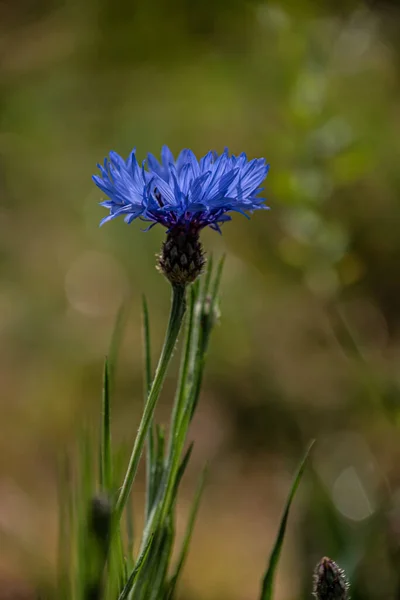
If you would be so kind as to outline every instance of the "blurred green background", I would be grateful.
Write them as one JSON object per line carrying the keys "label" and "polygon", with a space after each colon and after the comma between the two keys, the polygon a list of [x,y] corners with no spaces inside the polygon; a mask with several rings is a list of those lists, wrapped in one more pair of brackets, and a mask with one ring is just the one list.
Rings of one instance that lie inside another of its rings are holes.
{"label": "blurred green background", "polygon": [[[153,267],[163,236],[161,227],[142,234],[139,225],[115,221],[99,230],[101,196],[89,178],[111,148],[125,156],[135,146],[140,159],[168,144],[175,153],[188,146],[199,156],[213,149],[264,157],[272,164],[265,188],[271,211],[255,213],[250,223],[238,214],[222,233],[204,232],[203,243],[209,252],[228,255],[222,286],[222,319],[214,334],[200,407],[191,431],[196,449],[181,496],[179,523],[183,525],[198,473],[207,459],[211,471],[180,593],[187,600],[248,600],[256,598],[293,471],[310,438],[319,440],[292,514],[278,580],[276,599],[310,598],[312,566],[326,553],[346,568],[353,582],[353,599],[400,599],[400,377],[400,167],[400,11],[397,2],[191,0],[86,0],[21,0],[0,3],[0,364],[1,400],[0,473],[0,598],[37,598],[36,587],[53,585],[57,534],[57,477],[59,458],[67,450],[74,454],[78,432],[85,421],[98,423],[102,365],[118,305],[129,294],[132,306],[119,362],[114,400],[114,439],[128,449],[136,432],[142,403],[140,310],[141,294],[146,293],[151,310],[154,356],[159,351],[169,307],[169,286]],[[173,366],[156,417],[167,420],[177,365]],[[143,490],[139,486],[134,493],[139,528]]]}

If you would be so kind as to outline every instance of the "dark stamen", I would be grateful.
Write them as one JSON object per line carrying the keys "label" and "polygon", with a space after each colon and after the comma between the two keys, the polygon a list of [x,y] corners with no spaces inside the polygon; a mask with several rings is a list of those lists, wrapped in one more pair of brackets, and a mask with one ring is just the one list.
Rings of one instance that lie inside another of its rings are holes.
{"label": "dark stamen", "polygon": [[162,197],[160,193],[157,188],[155,188],[153,193],[160,207],[163,207],[164,205],[164,201],[163,203]]}

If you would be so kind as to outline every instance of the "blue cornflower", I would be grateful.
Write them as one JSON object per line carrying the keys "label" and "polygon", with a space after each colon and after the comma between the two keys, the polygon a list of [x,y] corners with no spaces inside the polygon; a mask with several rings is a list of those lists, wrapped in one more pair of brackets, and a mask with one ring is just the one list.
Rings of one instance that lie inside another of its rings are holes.
{"label": "blue cornflower", "polygon": [[191,150],[183,149],[176,161],[168,147],[164,145],[161,155],[161,163],[150,153],[147,158],[147,169],[145,160],[139,167],[134,149],[126,161],[115,152],[111,152],[103,166],[99,165],[101,176],[93,176],[93,180],[109,199],[100,204],[109,210],[110,214],[101,221],[102,224],[119,216],[124,216],[125,222],[130,223],[137,218],[149,222],[151,227],[159,222],[169,230],[185,230],[195,234],[201,229],[208,226],[220,232],[220,225],[232,219],[229,212],[250,213],[258,209],[265,209],[264,199],[258,196],[262,190],[261,185],[267,174],[269,168],[264,159],[254,159],[249,161],[244,153],[238,156],[230,155],[227,150],[219,155],[211,151],[198,161]]}

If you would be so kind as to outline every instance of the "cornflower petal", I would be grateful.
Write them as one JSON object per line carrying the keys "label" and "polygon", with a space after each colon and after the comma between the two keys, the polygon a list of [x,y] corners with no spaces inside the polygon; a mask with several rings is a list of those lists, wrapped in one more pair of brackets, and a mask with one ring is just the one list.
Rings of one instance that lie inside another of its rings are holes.
{"label": "cornflower petal", "polygon": [[213,185],[207,191],[207,197],[209,204],[215,201],[226,197],[229,187],[236,178],[236,177],[240,169],[233,169],[223,175],[220,179],[215,181]]}
{"label": "cornflower petal", "polygon": [[139,217],[153,225],[159,223],[169,231],[180,229],[196,232],[207,226],[220,232],[220,225],[231,219],[230,212],[238,212],[247,216],[255,210],[268,208],[259,194],[263,189],[261,185],[267,174],[269,168],[264,159],[254,159],[249,161],[245,153],[236,156],[229,154],[227,148],[220,156],[211,150],[199,161],[190,149],[183,149],[176,160],[168,147],[163,145],[160,161],[150,153],[140,167],[134,150],[130,153],[126,161],[115,152],[111,152],[102,165],[97,165],[101,174],[93,176],[93,181],[107,198],[100,204],[111,213],[101,221],[102,224],[119,216],[124,216],[125,222],[130,223]]}
{"label": "cornflower petal", "polygon": [[163,201],[167,204],[175,207],[177,204],[176,197],[174,191],[171,187],[172,186],[159,176],[155,174],[153,181],[154,188],[159,192]]}

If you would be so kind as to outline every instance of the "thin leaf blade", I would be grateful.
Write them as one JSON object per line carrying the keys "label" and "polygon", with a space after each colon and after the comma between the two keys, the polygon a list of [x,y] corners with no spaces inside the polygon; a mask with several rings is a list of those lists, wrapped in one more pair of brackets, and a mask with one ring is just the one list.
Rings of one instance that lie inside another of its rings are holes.
{"label": "thin leaf blade", "polygon": [[191,509],[182,545],[175,568],[168,587],[167,600],[171,600],[174,596],[177,584],[180,576],[188,553],[189,547],[193,532],[194,527],[200,504],[200,501],[203,493],[207,475],[207,467],[205,467],[202,473],[196,490]]}
{"label": "thin leaf blade", "polygon": [[126,600],[135,583],[137,579],[140,574],[142,568],[146,562],[151,546],[153,541],[154,535],[151,535],[143,551],[140,555],[137,560],[134,568],[126,584],[118,598],[118,600]]}
{"label": "thin leaf blade", "polygon": [[104,491],[110,492],[112,488],[112,461],[111,438],[110,415],[110,389],[109,362],[107,356],[104,365],[103,386],[102,409],[101,434],[101,441],[100,458],[101,462],[100,471],[100,476],[101,486]]}
{"label": "thin leaf blade", "polygon": [[272,600],[274,579],[280,556],[286,530],[287,523],[292,502],[294,498],[300,483],[306,464],[315,441],[314,439],[310,444],[301,462],[292,484],[280,524],[277,537],[271,554],[267,570],[263,580],[262,589],[260,600]]}
{"label": "thin leaf blade", "polygon": [[[142,331],[144,354],[143,366],[144,382],[144,405],[146,405],[148,395],[150,391],[152,380],[151,344],[150,329],[150,323],[148,306],[146,298],[143,294],[142,301]],[[152,419],[149,428],[146,444],[147,449],[146,456],[146,489],[145,518],[147,519],[151,510],[151,499],[153,495],[154,479],[153,475],[155,469],[154,460],[154,424]]]}

